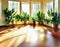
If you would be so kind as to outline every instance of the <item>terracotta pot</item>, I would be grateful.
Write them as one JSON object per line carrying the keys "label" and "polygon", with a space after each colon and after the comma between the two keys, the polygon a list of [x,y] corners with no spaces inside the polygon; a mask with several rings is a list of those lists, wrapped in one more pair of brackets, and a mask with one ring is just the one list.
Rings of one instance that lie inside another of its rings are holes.
{"label": "terracotta pot", "polygon": [[33,27],[35,27],[36,23],[37,22],[33,21]]}
{"label": "terracotta pot", "polygon": [[38,25],[42,24],[40,23],[42,22],[38,22]]}
{"label": "terracotta pot", "polygon": [[12,28],[14,28],[14,21],[10,22],[12,23]]}
{"label": "terracotta pot", "polygon": [[43,25],[43,22],[38,22],[38,25]]}
{"label": "terracotta pot", "polygon": [[24,25],[26,25],[26,21],[24,21]]}
{"label": "terracotta pot", "polygon": [[43,22],[41,22],[41,25],[43,25]]}
{"label": "terracotta pot", "polygon": [[59,29],[57,24],[55,25],[54,26],[54,31],[57,32],[58,30]]}

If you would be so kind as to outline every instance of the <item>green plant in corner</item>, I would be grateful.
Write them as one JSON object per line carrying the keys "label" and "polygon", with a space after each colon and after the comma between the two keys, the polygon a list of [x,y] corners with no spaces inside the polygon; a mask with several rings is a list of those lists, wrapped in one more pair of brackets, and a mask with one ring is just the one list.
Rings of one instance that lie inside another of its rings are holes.
{"label": "green plant in corner", "polygon": [[54,25],[54,27],[57,31],[58,27],[59,23],[60,25],[60,14],[56,13],[54,13],[54,17],[52,18],[52,22]]}
{"label": "green plant in corner", "polygon": [[4,13],[6,18],[6,22],[8,25],[11,21],[12,23],[13,24],[14,19],[15,21],[15,16],[17,12],[13,9],[11,10],[7,8],[4,10]]}

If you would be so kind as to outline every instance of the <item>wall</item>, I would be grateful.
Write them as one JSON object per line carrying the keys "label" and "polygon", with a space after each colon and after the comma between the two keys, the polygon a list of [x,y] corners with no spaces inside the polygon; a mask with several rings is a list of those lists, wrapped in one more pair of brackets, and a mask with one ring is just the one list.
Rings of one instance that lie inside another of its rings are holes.
{"label": "wall", "polygon": [[0,1],[0,25],[2,25],[2,20],[1,9],[1,0]]}
{"label": "wall", "polygon": [[5,0],[0,0],[1,6],[0,4],[1,8],[0,6],[1,10],[0,11],[1,11],[0,18],[0,20],[1,18],[0,23],[1,21],[0,26],[5,25],[5,18],[3,10],[8,7],[8,1],[7,0],[3,1]]}

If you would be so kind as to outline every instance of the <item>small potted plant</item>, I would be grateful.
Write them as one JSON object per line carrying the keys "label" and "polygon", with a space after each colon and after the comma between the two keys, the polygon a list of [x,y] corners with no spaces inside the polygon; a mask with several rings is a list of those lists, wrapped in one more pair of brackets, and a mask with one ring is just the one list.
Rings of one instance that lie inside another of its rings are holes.
{"label": "small potted plant", "polygon": [[60,38],[59,32],[60,34],[59,30],[60,31],[58,27],[58,26],[60,23],[60,14],[56,13],[54,13],[54,17],[52,18],[52,22],[54,26],[54,31],[53,29],[54,33],[53,31],[52,34],[55,38]]}
{"label": "small potted plant", "polygon": [[27,13],[23,12],[22,13],[22,20],[24,21],[24,25],[26,25],[26,22],[29,21],[29,15]]}
{"label": "small potted plant", "polygon": [[34,28],[36,24],[36,20],[33,16],[32,18]]}
{"label": "small potted plant", "polygon": [[20,22],[22,18],[20,14],[16,14],[15,16],[16,24],[19,20]]}
{"label": "small potted plant", "polygon": [[60,23],[60,14],[55,13],[53,19],[52,17],[52,22],[54,25],[54,27],[55,31],[59,29],[58,26]]}
{"label": "small potted plant", "polygon": [[44,17],[45,19],[44,13],[39,11],[37,14],[38,20],[38,25],[43,25]]}

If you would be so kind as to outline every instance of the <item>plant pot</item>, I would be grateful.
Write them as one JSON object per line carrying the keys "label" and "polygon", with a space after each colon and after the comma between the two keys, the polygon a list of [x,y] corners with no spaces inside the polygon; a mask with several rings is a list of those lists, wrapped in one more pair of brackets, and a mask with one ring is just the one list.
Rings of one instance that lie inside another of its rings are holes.
{"label": "plant pot", "polygon": [[43,25],[43,22],[41,22],[41,25]]}
{"label": "plant pot", "polygon": [[40,23],[42,22],[38,22],[38,25],[42,24]]}
{"label": "plant pot", "polygon": [[60,39],[60,31],[58,27],[58,25],[54,25],[54,31],[52,33],[53,37],[57,39]]}
{"label": "plant pot", "polygon": [[43,25],[43,22],[38,22],[38,25]]}
{"label": "plant pot", "polygon": [[26,25],[26,21],[24,21],[24,27]]}
{"label": "plant pot", "polygon": [[33,27],[35,27],[36,23],[37,22],[33,21]]}
{"label": "plant pot", "polygon": [[59,29],[57,24],[55,24],[54,27],[54,31],[57,32],[58,30]]}
{"label": "plant pot", "polygon": [[12,23],[12,28],[14,28],[14,21],[10,22]]}

